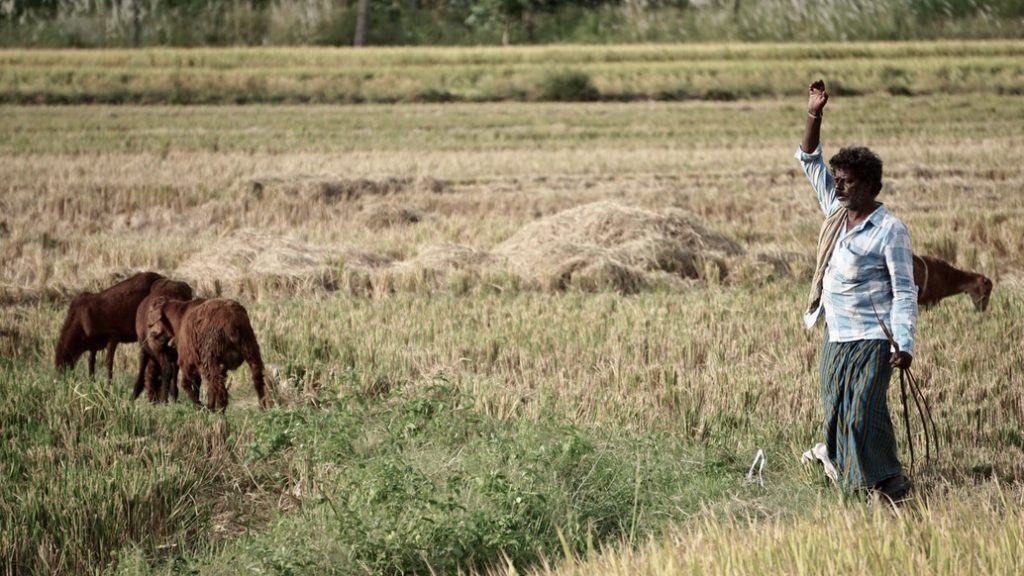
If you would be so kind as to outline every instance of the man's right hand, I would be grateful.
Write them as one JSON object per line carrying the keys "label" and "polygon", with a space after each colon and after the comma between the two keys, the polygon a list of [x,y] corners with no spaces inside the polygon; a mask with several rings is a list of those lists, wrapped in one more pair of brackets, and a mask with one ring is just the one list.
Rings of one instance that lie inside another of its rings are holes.
{"label": "man's right hand", "polygon": [[829,97],[828,93],[825,89],[824,81],[820,79],[811,83],[809,87],[809,91],[808,114],[820,117]]}
{"label": "man's right hand", "polygon": [[820,143],[820,131],[821,127],[823,110],[828,100],[829,94],[825,89],[824,80],[818,79],[810,84],[809,89],[808,117],[806,121],[803,139],[802,138],[801,148],[804,153],[811,154],[816,150]]}

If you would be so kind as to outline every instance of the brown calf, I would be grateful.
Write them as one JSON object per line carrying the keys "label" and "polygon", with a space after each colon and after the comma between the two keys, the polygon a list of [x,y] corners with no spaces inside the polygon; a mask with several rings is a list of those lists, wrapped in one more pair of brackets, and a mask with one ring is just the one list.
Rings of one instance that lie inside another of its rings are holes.
{"label": "brown calf", "polygon": [[993,287],[992,281],[983,275],[958,269],[947,262],[936,257],[914,255],[914,280],[918,287],[918,303],[928,308],[947,297],[965,292],[969,294],[977,311],[985,311],[988,305]]}
{"label": "brown calf", "polygon": [[184,389],[196,406],[201,405],[199,398],[201,380],[207,381],[208,406],[215,411],[225,411],[228,401],[226,386],[227,371],[236,369],[244,361],[249,365],[253,383],[261,408],[266,408],[268,403],[265,392],[264,368],[257,341],[245,308],[235,301],[223,299],[181,301],[158,298],[150,304],[147,313],[147,339],[152,349],[171,336],[178,354],[178,365],[182,375]]}
{"label": "brown calf", "polygon": [[[178,396],[177,381],[177,351],[169,345],[169,337],[150,341],[147,337],[147,313],[152,303],[159,298],[189,300],[193,299],[193,290],[187,283],[164,279],[154,283],[150,293],[138,306],[135,316],[135,329],[140,347],[139,368],[133,389],[132,400],[136,399],[145,387],[150,402],[167,402],[169,393],[176,401]],[[154,384],[158,368],[160,373],[160,381],[158,386]]]}

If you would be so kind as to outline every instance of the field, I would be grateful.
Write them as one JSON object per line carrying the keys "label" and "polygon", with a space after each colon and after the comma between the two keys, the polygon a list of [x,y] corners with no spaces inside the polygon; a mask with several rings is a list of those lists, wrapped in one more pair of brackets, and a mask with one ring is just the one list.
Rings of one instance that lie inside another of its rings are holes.
{"label": "field", "polygon": [[[483,50],[269,51],[0,52],[0,287],[0,563],[7,574],[320,574],[492,573],[497,574],[851,573],[1014,574],[1024,572],[1024,334],[1023,103],[1019,42],[826,46],[815,61],[789,62],[802,46],[696,46],[670,49],[656,48]],[[939,256],[993,277],[996,287],[989,311],[977,314],[964,295],[921,313],[915,369],[935,413],[941,447],[926,465],[918,438],[917,498],[897,516],[836,491],[798,459],[819,437],[817,361],[822,331],[806,332],[800,322],[821,214],[793,156],[806,118],[804,88],[816,72],[848,89],[829,102],[823,137],[828,155],[844,145],[867,144],[885,159],[884,202],[910,226],[916,252]],[[119,348],[113,382],[52,369],[53,347],[70,295],[102,288],[140,268],[187,279],[204,294],[236,298],[248,307],[266,360],[280,367],[274,409],[260,413],[244,367],[232,376],[231,404],[224,416],[128,400],[137,358],[135,344]],[[538,81],[569,69],[586,73],[605,102],[532,102]],[[380,84],[333,96],[322,73],[339,62],[343,71],[374,69]],[[496,97],[476,98],[470,71],[517,69]],[[259,104],[173,106],[175,102],[237,102],[238,88],[263,73],[268,88]],[[744,481],[758,448],[768,455],[762,484]],[[694,92],[657,100],[684,69]],[[417,103],[426,89],[449,91],[458,102]],[[194,58],[210,81],[175,71]],[[75,59],[90,61],[94,75],[67,72]],[[107,81],[117,73],[130,76],[115,91]],[[174,100],[174,81],[195,96]]]}

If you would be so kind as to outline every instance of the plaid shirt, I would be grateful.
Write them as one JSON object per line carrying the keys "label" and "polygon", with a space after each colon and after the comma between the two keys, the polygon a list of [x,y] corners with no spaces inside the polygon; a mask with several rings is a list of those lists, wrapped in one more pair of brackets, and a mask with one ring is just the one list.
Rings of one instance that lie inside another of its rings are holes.
{"label": "plaid shirt", "polygon": [[[917,317],[917,287],[913,280],[913,265],[910,235],[905,225],[880,205],[866,220],[850,230],[843,226],[823,279],[823,292],[820,307],[804,317],[807,328],[814,327],[823,308],[831,342],[846,342],[861,340],[886,339],[874,311],[890,329],[900,350],[912,354]],[[798,147],[795,157],[802,163],[803,169],[816,193],[820,206],[826,217],[840,206],[835,194],[835,181],[822,158],[821,144],[813,153],[807,154]]]}

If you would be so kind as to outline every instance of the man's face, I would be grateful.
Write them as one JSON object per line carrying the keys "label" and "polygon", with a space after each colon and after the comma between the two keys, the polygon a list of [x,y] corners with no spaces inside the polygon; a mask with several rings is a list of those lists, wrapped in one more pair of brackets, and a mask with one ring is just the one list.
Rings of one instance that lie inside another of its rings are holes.
{"label": "man's face", "polygon": [[841,205],[849,210],[860,212],[873,208],[877,194],[873,192],[871,184],[858,179],[854,174],[843,169],[834,169],[834,175],[836,186],[836,196]]}

